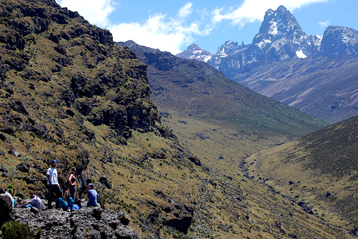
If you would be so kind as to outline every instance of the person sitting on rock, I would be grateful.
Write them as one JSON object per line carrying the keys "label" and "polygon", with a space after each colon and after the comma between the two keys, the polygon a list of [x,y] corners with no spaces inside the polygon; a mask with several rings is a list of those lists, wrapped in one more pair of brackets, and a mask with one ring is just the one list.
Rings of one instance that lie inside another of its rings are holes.
{"label": "person sitting on rock", "polygon": [[16,202],[13,197],[7,190],[7,189],[4,188],[0,190],[0,193],[3,194],[7,195],[11,198],[12,202],[12,207],[14,208],[16,204]]}
{"label": "person sitting on rock", "polygon": [[48,208],[50,209],[52,208],[52,204],[53,194],[57,195],[55,200],[58,208],[58,198],[62,197],[62,194],[59,183],[58,182],[58,176],[56,168],[57,164],[57,160],[52,160],[51,163],[51,168],[48,169],[47,172],[48,185],[49,195]]}
{"label": "person sitting on rock", "polygon": [[87,204],[87,206],[95,206],[100,205],[97,203],[97,199],[99,195],[98,194],[94,188],[94,185],[90,183],[89,182],[87,189],[87,195],[89,200]]}
{"label": "person sitting on rock", "polygon": [[42,200],[38,197],[34,191],[33,190],[30,194],[30,196],[31,200],[27,202],[20,206],[21,208],[25,207],[26,208],[33,208],[31,207],[37,208],[40,212],[42,208]]}

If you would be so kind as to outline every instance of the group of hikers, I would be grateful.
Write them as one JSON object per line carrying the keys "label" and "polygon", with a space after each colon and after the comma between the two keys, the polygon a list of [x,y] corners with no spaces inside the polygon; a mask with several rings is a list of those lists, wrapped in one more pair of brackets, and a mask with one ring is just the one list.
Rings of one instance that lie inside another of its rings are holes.
{"label": "group of hikers", "polygon": [[[57,164],[57,160],[51,160],[51,167],[47,170],[46,177],[47,175],[48,198],[48,209],[52,209],[52,203],[55,199],[57,209],[58,208],[74,210],[79,209],[81,206],[77,193],[77,180],[75,175],[76,173],[76,169],[74,166],[71,170],[71,172],[68,178],[68,202],[63,201],[61,188],[58,181]],[[22,208],[35,208],[41,211],[43,207],[42,201],[36,194],[33,190],[30,194],[30,200],[23,204],[16,206]],[[93,184],[89,183],[87,186],[87,191],[88,201],[87,206],[98,206],[97,199],[99,195],[94,188]],[[9,195],[13,203],[14,208],[16,205],[16,202],[10,193],[5,189],[1,189],[0,193]],[[78,204],[73,203],[78,201]]]}

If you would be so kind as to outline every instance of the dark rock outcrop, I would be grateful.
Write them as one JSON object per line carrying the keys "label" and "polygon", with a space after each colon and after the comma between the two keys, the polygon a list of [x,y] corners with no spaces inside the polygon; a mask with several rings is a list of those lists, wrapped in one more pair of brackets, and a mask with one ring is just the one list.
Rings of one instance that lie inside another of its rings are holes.
{"label": "dark rock outcrop", "polygon": [[196,165],[201,166],[201,162],[200,159],[194,156],[189,156],[188,159]]}
{"label": "dark rock outcrop", "polygon": [[[176,201],[160,190],[155,190],[157,191],[154,191],[157,197],[169,202],[170,202],[170,206],[163,209],[167,214],[166,218],[164,219],[162,223],[167,226],[171,227],[185,234],[187,234],[190,227],[193,221],[194,213],[194,209],[193,207],[180,202]],[[156,218],[157,218],[156,214],[149,217],[152,220]]]}
{"label": "dark rock outcrop", "polygon": [[87,208],[83,208],[79,210],[69,212],[55,209],[51,209],[42,211],[37,214],[32,213],[30,209],[16,208],[11,212],[11,219],[21,223],[27,223],[31,231],[36,231],[41,228],[42,230],[42,238],[74,238],[78,239],[83,238],[99,238],[103,239],[110,238],[121,238],[134,239],[139,238],[137,233],[129,230],[127,226],[123,224],[119,218],[119,214],[97,207],[91,207]]}
{"label": "dark rock outcrop", "polygon": [[99,180],[99,182],[109,189],[113,188],[112,187],[112,185],[109,180],[105,177],[101,177]]}
{"label": "dark rock outcrop", "polygon": [[17,169],[22,172],[29,172],[30,166],[28,163],[24,162],[19,164],[16,166],[16,170]]}

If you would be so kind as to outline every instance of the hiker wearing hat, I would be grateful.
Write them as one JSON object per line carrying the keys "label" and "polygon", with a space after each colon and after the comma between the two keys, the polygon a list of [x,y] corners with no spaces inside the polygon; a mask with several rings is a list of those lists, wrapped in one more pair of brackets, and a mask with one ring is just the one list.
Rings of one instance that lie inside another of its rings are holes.
{"label": "hiker wearing hat", "polygon": [[58,198],[62,197],[62,194],[59,183],[58,182],[58,176],[56,168],[57,164],[57,160],[52,160],[51,163],[51,169],[50,167],[47,171],[48,187],[49,193],[48,208],[51,209],[52,207],[51,202],[52,204],[53,194],[55,194],[56,205],[58,205],[58,201],[57,203]]}
{"label": "hiker wearing hat", "polygon": [[87,189],[87,195],[89,200],[87,204],[88,208],[90,206],[96,206],[98,205],[97,200],[98,196],[99,196],[95,189],[94,190],[94,185],[90,183],[89,182]]}

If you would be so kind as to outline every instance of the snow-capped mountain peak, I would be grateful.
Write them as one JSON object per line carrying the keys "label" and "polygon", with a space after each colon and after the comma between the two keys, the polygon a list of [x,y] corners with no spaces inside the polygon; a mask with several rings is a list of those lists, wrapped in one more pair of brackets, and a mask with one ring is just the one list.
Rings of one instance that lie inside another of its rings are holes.
{"label": "snow-capped mountain peak", "polygon": [[176,55],[177,56],[183,58],[190,59],[194,59],[206,62],[211,59],[213,54],[208,51],[202,49],[196,44],[191,44],[185,51]]}

